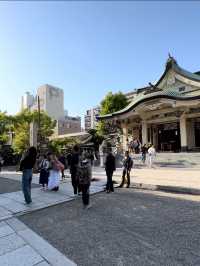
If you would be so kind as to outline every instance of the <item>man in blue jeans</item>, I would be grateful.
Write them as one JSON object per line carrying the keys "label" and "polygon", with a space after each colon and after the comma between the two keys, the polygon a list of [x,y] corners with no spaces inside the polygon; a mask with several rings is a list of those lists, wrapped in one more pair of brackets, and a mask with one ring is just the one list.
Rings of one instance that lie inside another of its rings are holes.
{"label": "man in blue jeans", "polygon": [[30,147],[29,149],[20,163],[20,169],[22,172],[22,189],[24,196],[26,204],[30,204],[32,202],[31,195],[31,190],[32,174],[32,170],[35,164],[36,160],[37,152],[35,147]]}

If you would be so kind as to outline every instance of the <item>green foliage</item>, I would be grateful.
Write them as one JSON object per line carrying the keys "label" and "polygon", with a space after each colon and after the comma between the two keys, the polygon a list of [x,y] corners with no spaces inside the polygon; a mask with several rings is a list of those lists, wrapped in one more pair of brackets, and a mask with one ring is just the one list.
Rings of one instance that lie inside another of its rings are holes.
{"label": "green foliage", "polygon": [[0,110],[0,144],[2,145],[6,143],[7,143],[8,139],[8,132],[12,129],[10,116],[7,115],[6,112],[1,112]]}
{"label": "green foliage", "polygon": [[[13,146],[14,150],[18,153],[22,153],[25,149],[27,149],[29,145],[30,133],[30,123],[33,122],[39,123],[39,116],[38,111],[34,111],[32,112],[28,110],[23,110],[23,111],[19,113],[15,116],[14,115],[13,120],[15,135]],[[55,128],[56,122],[51,119],[45,112],[41,112],[40,115],[40,137],[42,142],[47,140],[47,138],[53,134],[53,129]]]}
{"label": "green foliage", "polygon": [[55,139],[54,139],[49,142],[49,146],[48,149],[57,154],[60,154],[61,153],[63,149],[69,150],[70,148],[71,150],[74,145],[79,143],[78,139],[74,137],[69,137],[71,138]]}
{"label": "green foliage", "polygon": [[[114,94],[111,92],[109,92],[105,97],[101,103],[101,108],[100,114],[103,115],[104,115],[116,112],[126,107],[128,104],[129,103],[125,95],[120,92]],[[99,121],[97,127],[97,131],[99,135],[105,135],[109,134],[109,122],[103,121]]]}
{"label": "green foliage", "polygon": [[93,129],[91,129],[87,132],[92,136],[91,142],[95,143],[94,144],[94,147],[97,152],[99,149],[99,145],[101,145],[102,141],[103,143],[104,137],[100,134],[99,134],[97,130]]}
{"label": "green foliage", "polygon": [[15,152],[20,154],[22,153],[28,148],[29,144],[29,124],[24,122],[19,125],[19,126],[15,128],[15,136],[13,142],[13,148]]}
{"label": "green foliage", "polygon": [[114,94],[111,92],[109,92],[105,97],[101,103],[101,109],[100,114],[103,115],[109,114],[120,110],[127,106],[128,105],[128,101],[125,95],[120,92]]}
{"label": "green foliage", "polygon": [[[7,143],[8,139],[8,132],[14,132],[14,134],[13,147],[16,153],[21,153],[26,149],[27,149],[29,145],[30,123],[34,122],[38,123],[39,118],[38,111],[31,111],[26,109],[14,116],[9,116],[5,113],[7,112],[1,112],[0,110],[0,143],[1,145]],[[40,131],[41,141],[46,141],[48,137],[52,135],[57,121],[53,121],[45,112],[41,112],[40,115]]]}

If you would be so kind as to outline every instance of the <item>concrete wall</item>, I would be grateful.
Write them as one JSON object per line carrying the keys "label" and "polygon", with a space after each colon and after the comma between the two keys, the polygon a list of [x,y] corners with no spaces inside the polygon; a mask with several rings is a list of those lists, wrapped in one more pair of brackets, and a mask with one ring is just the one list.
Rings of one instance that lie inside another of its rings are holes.
{"label": "concrete wall", "polygon": [[40,87],[39,86],[37,94],[40,98],[41,111],[42,110],[43,110],[52,118],[56,120],[63,119],[64,119],[64,95],[63,90],[49,85],[44,85]]}

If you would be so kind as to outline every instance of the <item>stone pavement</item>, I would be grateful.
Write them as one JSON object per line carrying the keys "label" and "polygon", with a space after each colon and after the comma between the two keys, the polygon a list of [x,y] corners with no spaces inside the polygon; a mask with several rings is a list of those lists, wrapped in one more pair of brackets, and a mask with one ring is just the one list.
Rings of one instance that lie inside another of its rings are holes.
{"label": "stone pavement", "polygon": [[[31,191],[33,203],[28,206],[24,204],[24,199],[23,195],[21,191],[0,194],[0,221],[11,217],[14,215],[21,215],[22,213],[31,212],[40,209],[55,205],[60,203],[73,200],[74,196],[73,191],[70,180],[69,179],[60,183],[59,192],[47,191],[43,191],[39,188],[33,188]],[[104,179],[96,182],[92,182],[90,192],[91,194],[99,192],[103,190],[105,182]]]}
{"label": "stone pavement", "polygon": [[[170,191],[187,193],[194,194],[200,194],[200,170],[196,169],[182,169],[168,168],[164,169],[160,168],[155,168],[151,169],[146,168],[142,169],[132,169],[131,180],[132,185],[141,188],[156,190],[163,190],[165,189]],[[70,178],[66,178],[64,182],[61,183],[59,192],[41,191],[40,188],[33,188],[32,193],[33,203],[29,206],[24,205],[24,199],[21,191],[0,194],[0,220],[3,220],[12,216],[18,214],[44,208],[67,201],[74,199]],[[95,167],[93,170],[93,177],[96,181],[92,182],[91,189],[91,193],[96,193],[103,190],[106,182],[105,170],[99,167]],[[19,181],[21,178],[21,174],[14,172],[2,172],[0,175],[9,179]],[[122,169],[118,168],[114,174],[113,179],[120,184]],[[38,175],[34,175],[33,180],[33,184],[38,184]],[[69,176],[69,172],[67,170],[65,174]],[[196,193],[189,193],[194,192]]]}
{"label": "stone pavement", "polygon": [[[29,206],[24,204],[24,198],[22,192],[18,191],[0,194],[0,266],[45,266],[49,265],[56,266],[72,266],[76,264],[71,261],[38,235],[31,230],[16,218],[25,213],[29,213],[34,211],[52,206],[75,199],[70,180],[69,178],[60,184],[60,188],[58,192],[47,191],[43,191],[39,188],[34,188],[31,190],[33,203]],[[7,179],[10,180],[9,185],[12,186],[12,181],[19,182],[22,174],[11,172],[4,173],[3,171],[0,176],[6,176]],[[104,180],[99,180],[101,181],[92,182],[91,190],[91,194],[93,194],[103,190],[105,182]],[[38,176],[34,174],[33,180],[33,184],[38,184]],[[8,187],[4,187],[5,191],[7,191]],[[5,179],[1,177],[1,181]]]}
{"label": "stone pavement", "polygon": [[76,264],[71,261],[65,256],[52,246],[46,241],[30,229],[24,224],[14,217],[5,221],[0,222],[0,265],[3,266],[51,266],[49,265],[58,266],[75,266]]}
{"label": "stone pavement", "polygon": [[[33,203],[29,206],[25,206],[23,195],[21,191],[0,194],[0,266],[30,266],[36,265],[41,266],[51,265],[54,266],[71,265],[75,265],[57,250],[38,235],[32,231],[22,223],[15,217],[19,217],[23,214],[33,213],[40,210],[45,209],[49,212],[48,206],[62,206],[62,203],[71,202],[74,198],[71,183],[69,177],[62,182],[61,183],[59,192],[41,191],[40,188],[32,188],[32,195]],[[190,187],[199,186],[199,170],[195,169],[182,170],[172,169],[163,170],[161,169],[135,169],[132,174],[132,181],[161,184],[163,182],[173,184],[173,185],[178,183]],[[93,175],[94,181],[91,186],[91,194],[103,191],[106,182],[105,171],[101,168],[94,168]],[[13,180],[17,182],[21,181],[21,173],[8,171],[6,172],[1,172],[0,176],[11,181],[9,183],[11,186]],[[117,170],[114,176],[114,180],[120,182],[122,168]],[[38,184],[38,175],[34,175],[33,180],[33,184]],[[195,198],[189,198],[189,200],[199,201],[195,195]],[[69,175],[68,170],[65,175]],[[187,176],[189,176],[190,183],[188,180]],[[80,204],[81,200],[76,201]]]}
{"label": "stone pavement", "polygon": [[34,231],[45,239],[61,252],[80,266],[170,266],[200,266],[200,238],[199,234],[200,230],[199,222],[200,216],[200,203],[189,200],[185,200],[188,196],[180,200],[172,197],[162,192],[163,196],[157,195],[157,192],[131,189],[116,189],[114,193],[109,194],[105,193],[99,193],[91,197],[92,208],[84,211],[80,200],[71,201],[54,206],[50,208],[23,215],[18,218],[22,221]]}
{"label": "stone pavement", "polygon": [[[179,168],[154,168],[150,169],[146,167],[142,169],[134,168],[131,172],[131,181],[132,185],[137,187],[151,189],[156,190],[160,190],[165,188],[169,191],[180,192],[200,195],[200,169],[188,168],[181,169]],[[121,168],[117,168],[116,172],[114,172],[113,178],[116,182],[120,183],[121,179],[122,169]],[[94,176],[98,176],[98,178],[105,179],[105,174],[104,170],[100,168],[96,168],[95,171]]]}

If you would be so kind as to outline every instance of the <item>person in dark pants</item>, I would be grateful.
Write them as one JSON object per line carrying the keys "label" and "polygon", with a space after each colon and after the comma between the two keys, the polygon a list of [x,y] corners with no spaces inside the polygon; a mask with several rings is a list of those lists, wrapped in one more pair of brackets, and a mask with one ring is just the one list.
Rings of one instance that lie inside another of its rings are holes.
{"label": "person in dark pants", "polygon": [[114,192],[113,182],[112,179],[113,173],[116,169],[115,160],[115,158],[111,151],[109,151],[107,156],[106,158],[105,165],[105,169],[107,177],[106,191],[107,193],[112,192]]}
{"label": "person in dark pants", "polygon": [[79,185],[82,192],[82,198],[83,206],[84,208],[88,208],[91,206],[89,202],[89,191],[91,180],[91,164],[89,163],[89,159],[85,157],[86,158],[82,158],[80,165],[78,166],[77,175],[79,179]]}
{"label": "person in dark pants", "polygon": [[42,189],[45,190],[48,188],[48,184],[49,172],[49,161],[47,160],[47,156],[45,155],[43,155],[41,163],[39,165],[40,174],[39,177],[39,184],[43,185],[42,186]]}
{"label": "person in dark pants", "polygon": [[62,178],[63,181],[65,178],[64,171],[66,167],[66,159],[64,155],[62,153],[58,160],[64,165],[64,170],[63,168],[61,172]]}
{"label": "person in dark pants", "polygon": [[71,159],[72,155],[70,151],[67,155],[67,159],[66,157],[67,161],[67,165],[68,169],[70,169],[71,163]]}
{"label": "person in dark pants", "polygon": [[147,146],[148,145],[144,144],[141,149],[142,157],[142,161],[144,165],[146,161],[146,154],[148,150]]}
{"label": "person in dark pants", "polygon": [[125,153],[125,158],[123,162],[123,166],[122,181],[119,187],[123,187],[123,186],[125,182],[126,177],[127,179],[127,189],[130,185],[130,172],[133,165],[133,161],[131,157],[130,158],[129,153],[127,150]]}
{"label": "person in dark pants", "polygon": [[78,182],[77,171],[79,163],[79,154],[80,154],[78,145],[75,145],[73,149],[73,152],[71,158],[70,170],[71,176],[72,184],[74,191],[74,195],[77,195],[78,189]]}
{"label": "person in dark pants", "polygon": [[26,204],[30,204],[32,202],[31,195],[31,190],[32,174],[32,170],[34,166],[36,161],[37,151],[35,147],[30,147],[29,149],[20,163],[20,169],[22,172],[22,189],[24,196]]}

